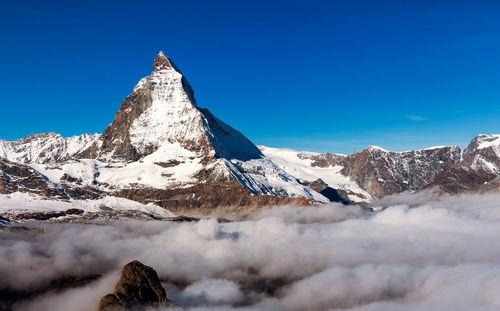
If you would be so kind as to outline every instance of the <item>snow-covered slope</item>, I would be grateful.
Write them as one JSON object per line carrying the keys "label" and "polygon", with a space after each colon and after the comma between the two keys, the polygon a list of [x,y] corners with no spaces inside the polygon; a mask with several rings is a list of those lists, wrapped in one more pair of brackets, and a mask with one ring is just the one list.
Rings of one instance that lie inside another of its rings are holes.
{"label": "snow-covered slope", "polygon": [[[32,135],[16,142],[0,142],[0,156],[11,161],[28,165],[58,188],[64,190],[69,197],[94,199],[109,195],[123,196],[142,201],[146,198],[165,206],[218,204],[219,196],[236,196],[233,201],[252,205],[256,200],[242,197],[267,195],[282,198],[303,198],[310,201],[327,202],[326,198],[304,185],[269,159],[263,156],[260,150],[242,134],[215,117],[207,110],[197,106],[191,86],[175,64],[161,52],[155,58],[152,73],[139,81],[131,93],[122,103],[112,124],[108,126],[102,135],[85,135],[67,138],[52,133]],[[192,200],[204,201],[207,196],[211,199],[207,202],[198,204]],[[186,194],[186,189],[193,189],[193,195]]]}
{"label": "snow-covered slope", "polygon": [[498,134],[491,134],[489,135],[485,134],[481,134],[476,137],[476,142],[472,142],[477,144],[478,145],[474,147],[477,149],[483,149],[492,147],[496,152],[498,156],[500,153],[500,135]]}
{"label": "snow-covered slope", "polygon": [[161,51],[155,58],[151,74],[140,80],[122,103],[113,121],[102,134],[87,134],[66,138],[54,133],[32,135],[14,142],[0,141],[0,193],[24,192],[61,200],[99,200],[114,196],[134,200],[143,204],[153,202],[159,206],[176,210],[281,204],[303,204],[336,200],[343,203],[365,201],[404,191],[416,191],[436,181],[446,189],[477,189],[481,183],[497,180],[500,170],[500,135],[481,135],[475,138],[463,153],[457,146],[438,147],[406,152],[390,152],[374,145],[348,156],[331,153],[322,154],[264,147],[258,148],[242,134],[217,118],[208,110],[197,105],[192,88],[177,66]]}
{"label": "snow-covered slope", "polygon": [[44,213],[58,211],[63,212],[69,209],[78,209],[84,212],[98,213],[114,211],[123,212],[140,212],[161,217],[173,217],[176,215],[167,210],[158,208],[152,204],[142,204],[128,199],[112,197],[105,197],[101,199],[93,200],[80,200],[56,201],[43,199],[36,195],[25,193],[17,192],[10,194],[0,194],[0,212],[4,215],[14,215],[22,213],[28,213],[39,212]]}
{"label": "snow-covered slope", "polygon": [[319,178],[331,188],[346,191],[350,200],[355,202],[364,201],[406,191],[417,191],[433,182],[439,174],[462,159],[460,147],[452,146],[434,147],[425,149],[401,152],[392,152],[376,146],[370,146],[360,152],[356,152],[348,156],[339,154],[327,153],[323,154],[265,147],[260,147],[262,152],[290,174],[304,181],[310,182]]}
{"label": "snow-covered slope", "polygon": [[202,143],[205,138],[205,131],[203,127],[203,117],[199,110],[196,109],[190,98],[192,95],[185,90],[183,84],[183,78],[182,74],[174,69],[164,54],[160,52],[157,58],[163,58],[165,62],[165,66],[154,70],[151,75],[141,80],[134,89],[132,93],[142,93],[147,92],[151,98],[150,106],[133,121],[128,130],[131,143],[141,154],[147,154],[151,150],[155,150],[165,144],[169,144],[180,141],[183,146],[196,145]]}
{"label": "snow-covered slope", "polygon": [[99,140],[100,134],[86,134],[65,138],[58,134],[52,133],[46,133],[44,134],[34,134],[16,141],[8,141],[0,140],[0,157],[14,162],[25,163],[55,163],[65,161],[73,157],[79,157],[81,153],[88,149]]}
{"label": "snow-covered slope", "polygon": [[242,160],[256,159],[262,156],[259,150],[243,135],[215,117],[206,109],[199,108],[196,103],[193,90],[187,80],[169,58],[160,52],[155,59],[152,74],[140,80],[131,93],[123,102],[113,122],[104,132],[102,136],[103,147],[95,151],[93,157],[101,159],[108,159],[137,160],[154,152],[162,146],[168,144],[177,144],[182,148],[196,153],[196,157],[236,158]]}
{"label": "snow-covered slope", "polygon": [[[347,176],[341,173],[343,167],[340,163],[336,165],[326,165],[320,166],[315,164],[323,154],[318,153],[308,152],[301,152],[290,149],[273,148],[264,146],[258,146],[263,154],[270,159],[288,173],[304,181],[311,182],[320,179],[333,188],[343,190],[348,192],[348,196],[351,201],[357,202],[370,200],[373,197]],[[332,158],[334,157],[339,160],[343,159],[347,156],[339,154],[328,154]]]}

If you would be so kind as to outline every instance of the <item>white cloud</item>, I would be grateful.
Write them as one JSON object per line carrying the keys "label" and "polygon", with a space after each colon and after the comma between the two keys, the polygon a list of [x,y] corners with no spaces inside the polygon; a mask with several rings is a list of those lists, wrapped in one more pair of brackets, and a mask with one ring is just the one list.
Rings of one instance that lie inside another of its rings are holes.
{"label": "white cloud", "polygon": [[259,212],[242,221],[220,224],[212,218],[195,223],[181,223],[150,221],[130,221],[104,225],[44,224],[45,233],[34,236],[2,231],[0,249],[0,286],[27,288],[41,286],[57,276],[96,273],[105,275],[102,279],[88,286],[58,294],[51,293],[19,306],[17,310],[45,309],[64,310],[86,297],[91,302],[78,310],[93,310],[99,297],[111,291],[122,266],[129,261],[137,259],[155,268],[166,287],[168,297],[183,306],[196,309],[244,308],[266,310],[320,310],[340,308],[360,310],[492,310],[500,308],[500,236],[500,194],[451,196],[429,191],[424,193],[389,197],[375,204],[389,207],[375,214],[368,213],[356,206],[282,207]]}

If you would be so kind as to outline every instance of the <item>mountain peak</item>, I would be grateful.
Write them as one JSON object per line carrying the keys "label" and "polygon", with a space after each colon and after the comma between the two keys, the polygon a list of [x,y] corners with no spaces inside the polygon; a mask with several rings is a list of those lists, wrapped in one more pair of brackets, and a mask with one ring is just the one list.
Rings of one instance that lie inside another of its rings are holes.
{"label": "mountain peak", "polygon": [[469,145],[468,149],[484,149],[486,148],[500,146],[500,134],[480,134],[474,138]]}
{"label": "mountain peak", "polygon": [[364,150],[373,151],[378,151],[385,152],[389,152],[388,150],[384,149],[381,147],[375,145],[371,145],[369,146]]}
{"label": "mountain peak", "polygon": [[159,71],[165,69],[171,68],[173,67],[168,57],[161,51],[157,54],[157,55],[154,60],[153,67],[153,71]]}

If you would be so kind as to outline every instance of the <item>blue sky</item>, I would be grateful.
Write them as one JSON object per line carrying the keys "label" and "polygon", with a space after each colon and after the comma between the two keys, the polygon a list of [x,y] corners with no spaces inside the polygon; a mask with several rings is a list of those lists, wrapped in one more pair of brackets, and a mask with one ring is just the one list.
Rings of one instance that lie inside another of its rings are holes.
{"label": "blue sky", "polygon": [[500,1],[317,1],[63,1],[0,1],[0,78],[1,108],[0,139],[14,140],[30,134],[50,131],[69,136],[89,132],[102,132],[112,120],[120,104],[140,78],[150,73],[154,56],[161,49],[174,60],[192,84],[199,106],[208,108],[217,116],[249,137],[254,143],[305,150],[350,153],[372,144],[399,151],[436,145],[457,144],[464,147],[478,133],[500,133]]}

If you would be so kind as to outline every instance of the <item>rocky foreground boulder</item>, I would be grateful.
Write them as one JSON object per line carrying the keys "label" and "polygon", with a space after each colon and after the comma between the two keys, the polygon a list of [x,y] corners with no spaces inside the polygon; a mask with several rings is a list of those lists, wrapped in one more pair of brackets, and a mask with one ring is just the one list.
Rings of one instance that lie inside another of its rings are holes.
{"label": "rocky foreground boulder", "polygon": [[156,271],[152,268],[143,264],[136,260],[124,265],[120,279],[116,285],[113,293],[103,296],[99,305],[99,311],[135,310],[150,306],[167,306],[168,302],[165,291],[161,284]]}

